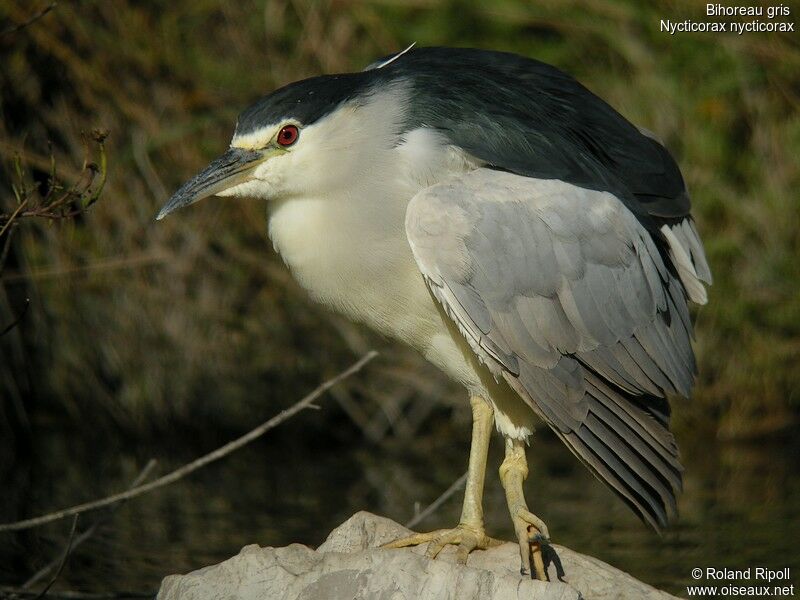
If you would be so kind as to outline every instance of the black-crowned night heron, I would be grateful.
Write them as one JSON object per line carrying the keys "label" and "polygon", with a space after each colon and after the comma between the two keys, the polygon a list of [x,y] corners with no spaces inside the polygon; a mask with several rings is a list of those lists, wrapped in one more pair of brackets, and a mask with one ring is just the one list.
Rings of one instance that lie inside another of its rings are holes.
{"label": "black-crowned night heron", "polygon": [[682,468],[669,424],[668,394],[690,396],[695,370],[688,300],[703,304],[711,275],[690,212],[690,201],[680,171],[666,149],[569,76],[551,66],[512,54],[466,49],[419,48],[380,60],[361,72],[317,77],[286,85],[241,113],[229,150],[181,188],[157,217],[211,195],[256,197],[268,200],[270,238],[300,284],[318,301],[411,346],[468,390],[473,413],[472,445],[461,521],[456,528],[415,535],[390,545],[396,547],[430,542],[428,554],[435,557],[446,544],[456,544],[461,561],[474,549],[494,545],[484,530],[482,500],[488,444],[493,421],[506,442],[500,475],[520,547],[523,570],[544,578],[539,543],[548,537],[547,527],[527,508],[522,485],[528,473],[525,448],[537,418],[545,422],[583,463],[655,529],[665,525],[676,510],[676,494],[682,484]]}

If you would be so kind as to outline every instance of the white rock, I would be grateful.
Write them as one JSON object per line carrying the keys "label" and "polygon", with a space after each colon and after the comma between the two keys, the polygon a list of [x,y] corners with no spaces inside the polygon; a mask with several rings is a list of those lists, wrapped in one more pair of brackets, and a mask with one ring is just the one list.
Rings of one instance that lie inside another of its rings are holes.
{"label": "white rock", "polygon": [[316,551],[303,545],[294,544],[281,548],[246,546],[235,556],[221,563],[183,575],[174,575],[164,578],[157,600],[263,600],[273,598],[292,600],[578,600],[665,600],[673,598],[596,559],[579,554],[560,546],[555,546],[566,572],[565,582],[557,581],[551,564],[551,582],[541,582],[520,576],[517,545],[510,543],[485,551],[476,551],[470,554],[467,566],[455,562],[455,549],[448,546],[435,561],[424,557],[425,546],[396,550],[380,549],[380,545],[408,534],[408,530],[393,521],[360,511],[333,531]]}

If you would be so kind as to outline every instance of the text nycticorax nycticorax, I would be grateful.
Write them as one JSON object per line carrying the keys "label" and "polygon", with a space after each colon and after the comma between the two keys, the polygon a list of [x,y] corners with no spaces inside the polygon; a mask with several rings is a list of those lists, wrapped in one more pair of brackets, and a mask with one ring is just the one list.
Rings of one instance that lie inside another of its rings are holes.
{"label": "text nycticorax nycticorax", "polygon": [[690,212],[690,201],[680,171],[666,149],[569,76],[551,66],[512,54],[467,49],[419,48],[377,62],[361,72],[317,77],[293,83],[268,95],[240,114],[229,150],[181,188],[161,211],[158,218],[209,195],[254,197],[268,200],[270,238],[300,284],[318,301],[413,347],[468,390],[473,413],[472,445],[461,521],[455,529],[415,535],[390,544],[395,547],[431,542],[427,553],[434,557],[446,544],[456,544],[463,562],[471,550],[495,544],[483,528],[482,495],[492,421],[505,439],[505,457],[499,471],[520,546],[523,571],[544,577],[540,547],[549,534],[543,522],[528,510],[522,489],[528,470],[524,448],[538,418],[546,423],[584,464],[654,528],[663,527],[676,512],[676,493],[682,486],[682,468],[669,424],[668,394],[690,396],[695,370],[688,300],[703,304],[711,275]]}

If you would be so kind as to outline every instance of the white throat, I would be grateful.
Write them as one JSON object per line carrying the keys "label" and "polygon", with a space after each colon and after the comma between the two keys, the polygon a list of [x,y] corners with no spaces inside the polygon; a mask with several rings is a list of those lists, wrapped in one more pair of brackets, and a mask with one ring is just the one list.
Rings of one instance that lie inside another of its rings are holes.
{"label": "white throat", "polygon": [[[299,282],[314,299],[352,318],[366,323],[388,335],[410,341],[411,329],[420,326],[419,315],[425,313],[424,319],[438,318],[407,241],[404,224],[407,205],[417,192],[454,174],[475,168],[478,164],[456,148],[448,147],[437,133],[426,129],[417,129],[405,135],[401,144],[390,147],[376,147],[369,150],[370,169],[354,178],[352,187],[334,193],[290,198],[273,202],[270,207],[269,235],[275,247]],[[404,314],[413,322],[404,323]]]}

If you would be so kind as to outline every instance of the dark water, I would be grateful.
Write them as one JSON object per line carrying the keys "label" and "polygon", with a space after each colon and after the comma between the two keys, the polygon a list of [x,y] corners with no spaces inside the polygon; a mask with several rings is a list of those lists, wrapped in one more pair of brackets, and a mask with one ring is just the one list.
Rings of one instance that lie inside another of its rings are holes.
{"label": "dark water", "polygon": [[[305,411],[260,441],[179,482],[121,506],[90,539],[73,553],[58,582],[64,589],[154,591],[164,575],[193,569],[227,558],[248,543],[279,546],[292,542],[319,545],[329,530],[358,510],[369,510],[404,522],[414,515],[414,506],[427,506],[463,472],[466,464],[469,428],[464,415],[438,409],[413,441],[389,440],[376,444],[365,441],[334,404],[326,403],[321,411]],[[532,509],[548,523],[555,541],[606,561],[654,585],[685,597],[693,568],[789,567],[796,586],[800,572],[800,446],[796,434],[765,442],[738,445],[721,443],[697,430],[679,435],[687,470],[678,523],[660,538],[644,527],[619,500],[597,483],[549,433],[538,434],[529,453],[532,472],[525,487]],[[0,511],[1,521],[29,516],[124,489],[151,456],[159,459],[159,475],[236,436],[202,431],[164,434],[149,440],[117,436],[90,428],[65,431],[53,423],[37,425],[33,446],[4,465]],[[70,523],[66,522],[17,534],[0,534],[0,585],[16,585],[62,552]],[[501,455],[497,438],[493,445],[485,501],[487,527],[493,535],[512,539],[510,525],[496,471]],[[421,530],[450,526],[458,522],[460,493],[417,527]],[[96,515],[81,518],[78,530],[90,525]]]}

